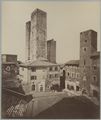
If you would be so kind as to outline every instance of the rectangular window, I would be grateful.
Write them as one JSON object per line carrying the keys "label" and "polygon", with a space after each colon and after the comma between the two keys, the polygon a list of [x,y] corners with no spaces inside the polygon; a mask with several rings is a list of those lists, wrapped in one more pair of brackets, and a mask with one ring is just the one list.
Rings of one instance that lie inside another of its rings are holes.
{"label": "rectangular window", "polygon": [[93,69],[96,70],[98,68],[95,66],[93,66]]}
{"label": "rectangular window", "polygon": [[78,78],[78,74],[76,72],[76,78]]}
{"label": "rectangular window", "polygon": [[31,80],[36,80],[37,78],[37,76],[31,76]]}
{"label": "rectangular window", "polygon": [[69,89],[69,85],[67,83],[67,89]]}
{"label": "rectangular window", "polygon": [[58,76],[58,74],[55,74],[55,78],[59,77]]}
{"label": "rectangular window", "polygon": [[73,78],[75,78],[75,73],[73,73]]}
{"label": "rectangular window", "polygon": [[93,80],[95,83],[97,79],[95,75],[93,76]]}
{"label": "rectangular window", "polygon": [[31,68],[32,72],[36,72],[36,68]]}
{"label": "rectangular window", "polygon": [[58,69],[57,65],[55,68],[55,71],[59,70]]}
{"label": "rectangular window", "polygon": [[70,75],[68,71],[68,77]]}
{"label": "rectangular window", "polygon": [[52,67],[50,67],[49,70],[52,71]]}
{"label": "rectangular window", "polygon": [[33,83],[32,88],[32,90],[35,91],[35,85]]}
{"label": "rectangular window", "polygon": [[76,77],[79,78],[79,73],[78,74],[77,72]]}
{"label": "rectangular window", "polygon": [[72,74],[72,79],[73,77],[73,72]]}
{"label": "rectangular window", "polygon": [[84,59],[84,67],[86,65],[86,61]]}

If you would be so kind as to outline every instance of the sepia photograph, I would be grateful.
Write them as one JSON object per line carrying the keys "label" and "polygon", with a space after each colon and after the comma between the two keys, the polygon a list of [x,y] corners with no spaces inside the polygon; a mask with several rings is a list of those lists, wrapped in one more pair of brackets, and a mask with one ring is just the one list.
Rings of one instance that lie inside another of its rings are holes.
{"label": "sepia photograph", "polygon": [[69,0],[65,1],[59,0],[54,1],[52,0],[24,0],[2,0],[1,5],[1,118],[4,119],[100,119],[100,39],[101,27],[100,29],[101,21],[101,4],[100,0]]}

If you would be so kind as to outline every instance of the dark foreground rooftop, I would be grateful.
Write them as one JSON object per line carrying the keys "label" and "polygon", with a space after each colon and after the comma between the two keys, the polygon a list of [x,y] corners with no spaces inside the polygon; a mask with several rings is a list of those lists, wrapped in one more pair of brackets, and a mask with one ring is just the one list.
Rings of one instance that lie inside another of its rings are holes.
{"label": "dark foreground rooftop", "polygon": [[62,100],[46,110],[42,112],[35,117],[35,119],[98,119],[99,117],[99,107],[93,104],[91,101],[84,97],[74,97],[70,98],[66,98],[62,99]]}

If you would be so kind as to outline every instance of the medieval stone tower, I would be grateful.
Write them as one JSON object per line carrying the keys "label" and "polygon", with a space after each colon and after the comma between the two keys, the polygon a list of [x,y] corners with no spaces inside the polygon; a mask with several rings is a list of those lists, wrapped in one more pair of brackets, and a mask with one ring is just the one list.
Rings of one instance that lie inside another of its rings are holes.
{"label": "medieval stone tower", "polygon": [[91,54],[97,51],[97,32],[96,32],[92,30],[86,30],[88,31],[81,32],[80,35],[80,61],[81,75],[81,86],[87,90],[89,91],[90,83],[91,79],[90,76],[91,78],[91,73],[90,71],[92,62],[91,58]]}
{"label": "medieval stone tower", "polygon": [[30,60],[30,42],[31,30],[31,21],[28,21],[26,24],[26,60]]}
{"label": "medieval stone tower", "polygon": [[47,56],[47,45],[46,41],[47,37],[47,16],[46,12],[43,11],[39,9],[37,9],[33,11],[31,15],[31,21],[27,22],[26,25],[26,48],[27,46],[26,51],[27,49],[26,54],[27,60],[29,60],[33,61],[41,58],[45,58],[46,60]]}
{"label": "medieval stone tower", "polygon": [[56,41],[53,40],[55,39],[50,39],[52,40],[48,40],[47,43],[47,58],[49,62],[56,63]]}

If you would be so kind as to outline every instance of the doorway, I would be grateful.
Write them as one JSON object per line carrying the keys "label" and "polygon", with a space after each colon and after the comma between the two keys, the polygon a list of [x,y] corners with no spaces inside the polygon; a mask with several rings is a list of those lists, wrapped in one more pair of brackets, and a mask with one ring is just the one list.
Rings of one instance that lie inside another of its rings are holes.
{"label": "doorway", "polygon": [[32,91],[35,91],[35,84],[33,83],[32,87]]}
{"label": "doorway", "polygon": [[40,92],[43,92],[43,85],[40,85]]}

